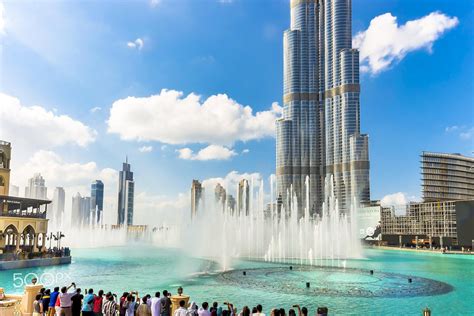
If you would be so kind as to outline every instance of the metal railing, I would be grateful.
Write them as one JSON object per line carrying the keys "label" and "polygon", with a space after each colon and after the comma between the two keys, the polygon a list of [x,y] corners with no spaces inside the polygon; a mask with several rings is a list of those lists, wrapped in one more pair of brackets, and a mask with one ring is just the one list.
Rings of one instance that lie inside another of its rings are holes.
{"label": "metal railing", "polygon": [[46,217],[46,212],[26,212],[22,211],[24,212],[8,212],[4,213],[0,212],[0,217],[10,217],[29,218],[36,218],[45,219]]}

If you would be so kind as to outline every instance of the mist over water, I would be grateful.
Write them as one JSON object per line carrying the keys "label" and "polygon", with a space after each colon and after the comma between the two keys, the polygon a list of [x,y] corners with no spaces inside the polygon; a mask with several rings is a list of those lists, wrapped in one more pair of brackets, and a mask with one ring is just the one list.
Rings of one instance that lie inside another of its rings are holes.
{"label": "mist over water", "polygon": [[[276,262],[289,262],[316,265],[345,266],[345,259],[363,257],[357,230],[354,203],[347,215],[342,213],[334,196],[333,179],[329,177],[325,182],[327,194],[320,215],[311,216],[309,210],[309,195],[303,199],[304,205],[298,205],[296,195],[290,187],[289,191],[290,201],[279,210],[272,204],[265,215],[266,199],[263,181],[249,180],[249,209],[248,213],[223,209],[221,201],[216,201],[213,193],[206,196],[194,219],[189,214],[176,214],[175,220],[148,227],[145,233],[129,233],[125,227],[114,229],[110,226],[91,223],[81,226],[63,225],[52,222],[50,231],[63,230],[66,236],[62,241],[62,246],[77,248],[123,246],[132,243],[151,244],[158,247],[178,248],[185,252],[188,256],[210,258],[218,262],[223,270],[232,268],[232,258],[246,258]],[[270,178],[270,201],[275,201],[274,190],[274,177]],[[306,178],[306,187],[309,188],[309,178]]]}

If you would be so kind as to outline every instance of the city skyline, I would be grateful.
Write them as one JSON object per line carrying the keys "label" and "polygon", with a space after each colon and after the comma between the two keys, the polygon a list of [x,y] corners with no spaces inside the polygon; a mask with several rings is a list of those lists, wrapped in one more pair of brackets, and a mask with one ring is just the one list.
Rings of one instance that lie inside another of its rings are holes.
{"label": "city skyline", "polygon": [[[289,1],[270,1],[264,6],[246,0],[226,4],[210,1],[205,11],[190,0],[174,5],[164,0],[153,8],[145,2],[123,3],[110,12],[107,4],[90,4],[98,12],[109,12],[98,17],[82,4],[51,3],[48,7],[39,5],[28,8],[21,4],[4,3],[1,10],[2,76],[0,87],[2,104],[10,110],[4,114],[9,123],[2,122],[2,138],[12,142],[14,150],[13,185],[23,187],[34,172],[41,172],[50,188],[63,185],[68,195],[67,204],[76,191],[87,196],[92,179],[102,179],[106,186],[104,202],[109,209],[117,208],[118,166],[126,153],[134,160],[134,176],[139,179],[136,196],[138,222],[144,222],[152,204],[164,210],[189,209],[189,184],[192,178],[204,180],[219,178],[235,185],[245,174],[258,173],[266,181],[275,170],[274,118],[279,118],[283,104],[281,96],[283,76],[283,31],[290,23],[288,13]],[[360,1],[353,3],[353,37],[362,54],[361,130],[370,135],[371,180],[372,198],[379,199],[403,191],[402,199],[421,198],[418,157],[423,150],[442,152],[459,152],[470,156],[473,149],[472,128],[472,95],[469,91],[469,69],[472,64],[472,48],[461,40],[472,33],[466,4],[453,6],[434,0],[414,9],[407,1],[389,1],[367,5]],[[396,41],[397,36],[390,36],[381,45],[389,50],[388,54],[371,50],[370,44],[381,30],[417,35],[423,26],[428,38],[414,37],[413,43]],[[160,105],[178,121],[152,113],[144,117],[142,112],[129,112],[131,102],[139,109]],[[135,117],[151,119],[149,126],[163,126],[166,130],[141,128],[134,122],[125,119]],[[222,108],[222,125],[212,125],[209,114]],[[93,56],[86,53],[79,57],[67,53],[85,47],[99,52]],[[130,13],[125,23],[134,26],[127,30],[116,23],[124,11]],[[172,122],[184,127],[178,132],[166,133],[170,125],[160,123]],[[187,27],[178,25],[182,18],[199,27],[190,32]],[[197,117],[210,125],[206,127],[194,121],[185,121],[185,117]],[[175,25],[176,38],[172,38],[164,31]],[[446,91],[456,93],[460,99],[454,103]],[[195,110],[189,112],[175,110],[179,106]],[[229,41],[229,34],[246,34]],[[63,30],[56,30],[51,23],[64,25]],[[415,30],[407,30],[406,23],[411,21]],[[209,13],[216,18],[215,22],[205,19]],[[40,21],[33,28],[29,20]],[[75,32],[79,24],[84,26],[79,33]],[[236,131],[227,128],[236,122]],[[196,125],[202,131],[188,129]],[[65,33],[74,35],[68,40]],[[456,55],[450,47],[457,47]],[[253,110],[250,115],[245,105]],[[31,130],[24,126],[29,121]]]}

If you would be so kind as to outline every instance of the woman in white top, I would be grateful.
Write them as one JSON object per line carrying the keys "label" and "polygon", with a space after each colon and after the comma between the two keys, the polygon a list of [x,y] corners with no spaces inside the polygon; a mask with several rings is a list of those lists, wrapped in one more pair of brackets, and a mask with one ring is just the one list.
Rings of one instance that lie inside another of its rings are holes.
{"label": "woman in white top", "polygon": [[43,314],[43,309],[42,302],[41,298],[42,298],[41,294],[37,294],[33,303],[33,312],[32,316],[42,316]]}

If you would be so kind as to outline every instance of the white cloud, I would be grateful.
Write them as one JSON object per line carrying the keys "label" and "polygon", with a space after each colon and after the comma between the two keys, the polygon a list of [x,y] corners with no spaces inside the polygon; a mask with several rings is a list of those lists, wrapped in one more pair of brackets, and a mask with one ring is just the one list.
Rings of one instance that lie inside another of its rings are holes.
{"label": "white cloud", "polygon": [[40,150],[33,154],[28,161],[17,168],[12,168],[12,181],[16,184],[20,186],[20,196],[24,193],[23,189],[26,185],[28,179],[32,177],[34,173],[41,173],[48,189],[48,197],[52,199],[55,186],[62,186],[65,190],[66,196],[65,203],[66,201],[65,210],[66,222],[69,221],[71,212],[71,197],[78,192],[84,196],[90,196],[90,184],[97,179],[102,180],[104,184],[104,218],[108,218],[107,223],[114,223],[116,208],[118,181],[118,172],[111,168],[99,168],[95,162],[91,161],[82,163],[65,161],[61,156],[52,151]]}
{"label": "white cloud", "polygon": [[155,7],[160,4],[161,0],[150,0],[149,3],[149,4],[151,7]]}
{"label": "white cloud", "polygon": [[252,108],[238,103],[224,94],[213,95],[202,101],[200,96],[193,93],[185,96],[179,91],[163,89],[159,94],[148,97],[130,97],[115,101],[111,108],[108,122],[108,132],[119,134],[122,140],[155,141],[170,144],[205,143],[228,145],[238,140],[243,141],[258,139],[269,136],[274,137],[275,121],[281,112],[281,107],[275,102],[270,110],[253,113]]}
{"label": "white cloud", "polygon": [[474,127],[472,127],[464,131],[459,134],[460,138],[464,140],[470,140],[474,138]]}
{"label": "white cloud", "polygon": [[409,21],[402,25],[398,25],[397,18],[390,13],[386,13],[373,18],[367,30],[358,33],[353,40],[353,46],[360,49],[361,70],[370,72],[376,74],[389,68],[393,63],[401,60],[410,52],[421,49],[426,49],[431,52],[433,44],[444,32],[455,27],[460,21],[455,17],[450,17],[440,12],[433,12],[419,19]]}
{"label": "white cloud", "polygon": [[464,125],[462,126],[455,125],[453,126],[449,126],[445,128],[445,132],[448,133],[452,133],[456,132],[456,134],[458,134],[460,139],[463,140],[468,141],[474,138],[474,127],[469,127]]}
{"label": "white cloud", "polygon": [[246,154],[250,152],[250,150],[248,149],[243,149],[242,152],[242,154]]}
{"label": "white cloud", "polygon": [[183,148],[177,150],[180,159],[189,160],[199,160],[203,161],[212,160],[227,160],[238,154],[233,150],[223,146],[217,145],[210,145],[200,150],[196,155],[190,148]]}
{"label": "white cloud", "polygon": [[228,194],[232,194],[235,198],[236,195],[238,183],[243,179],[249,180],[249,184],[253,180],[256,185],[262,178],[259,173],[240,173],[236,171],[230,171],[225,177],[221,177],[209,178],[202,181],[202,185],[206,188],[206,192],[209,192],[213,193],[215,186],[219,183],[226,189]]}
{"label": "white cloud", "polygon": [[95,113],[102,110],[102,108],[100,107],[94,107],[90,109],[91,114],[92,113]]}
{"label": "white cloud", "polygon": [[5,8],[3,3],[1,1],[0,3],[0,35],[5,34],[6,25],[5,20]]}
{"label": "white cloud", "polygon": [[405,193],[401,192],[396,192],[398,193],[389,194],[385,196],[381,199],[381,205],[384,207],[395,206],[399,206],[407,204],[409,201]]}
{"label": "white cloud", "polygon": [[459,129],[459,126],[455,125],[451,126],[447,126],[445,129],[445,132],[449,132],[447,133],[455,131]]}
{"label": "white cloud", "polygon": [[152,151],[153,149],[153,147],[151,146],[143,146],[138,149],[141,153],[148,153]]}
{"label": "white cloud", "polygon": [[135,41],[131,41],[127,42],[127,47],[136,49],[141,50],[143,48],[144,44],[144,40],[142,38],[137,38]]}
{"label": "white cloud", "polygon": [[68,187],[87,186],[95,179],[101,179],[105,182],[116,182],[117,171],[111,168],[99,169],[95,162],[78,163],[78,162],[65,162],[62,157],[53,151],[40,150],[30,157],[29,161],[18,168],[12,171],[12,177],[25,185],[28,179],[35,173],[41,173],[47,182],[47,186],[64,186]]}
{"label": "white cloud", "polygon": [[0,122],[1,136],[3,140],[10,141],[16,146],[25,147],[47,148],[57,146],[68,144],[75,144],[84,147],[95,141],[97,132],[81,122],[66,115],[59,115],[40,106],[34,106],[28,107],[21,104],[19,99],[2,93],[0,93]]}

